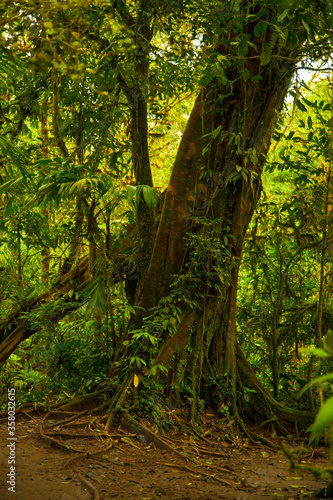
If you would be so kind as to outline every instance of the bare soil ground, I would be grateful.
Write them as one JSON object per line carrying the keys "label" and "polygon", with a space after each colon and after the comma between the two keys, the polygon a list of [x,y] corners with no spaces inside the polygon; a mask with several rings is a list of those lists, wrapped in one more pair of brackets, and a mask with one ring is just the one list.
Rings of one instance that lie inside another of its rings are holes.
{"label": "bare soil ground", "polygon": [[[290,471],[288,460],[282,452],[270,450],[259,445],[252,445],[240,437],[228,435],[213,418],[208,423],[204,439],[195,439],[188,431],[169,434],[165,442],[174,447],[178,454],[157,448],[142,435],[132,435],[126,429],[116,428],[110,433],[111,437],[104,435],[102,426],[92,424],[89,418],[82,418],[74,422],[57,426],[57,420],[46,420],[40,415],[25,414],[17,418],[16,426],[15,463],[15,492],[9,491],[9,464],[8,429],[3,420],[0,426],[0,499],[5,500],[11,499],[24,500],[107,500],[111,499],[146,500],[161,499],[165,500],[210,499],[255,500],[273,498],[290,500],[315,498],[315,494],[327,484],[327,480],[316,480],[312,475],[295,470]],[[307,465],[329,466],[328,453],[324,449],[314,452],[309,449],[302,455],[302,464]],[[296,440],[289,439],[288,444],[289,448],[297,448],[301,444]]]}

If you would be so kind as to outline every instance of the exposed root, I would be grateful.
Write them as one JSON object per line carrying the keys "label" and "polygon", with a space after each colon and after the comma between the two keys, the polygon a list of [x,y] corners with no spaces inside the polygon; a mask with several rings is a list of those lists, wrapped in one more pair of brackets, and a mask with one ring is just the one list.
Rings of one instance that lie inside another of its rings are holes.
{"label": "exposed root", "polygon": [[30,421],[38,422],[38,420],[34,417],[28,413],[22,410],[21,412],[21,416],[22,415],[28,419]]}
{"label": "exposed root", "polygon": [[65,415],[72,416],[77,414],[77,412],[58,411],[54,410],[49,412],[44,416],[42,420],[46,422],[48,420],[53,420],[56,418],[63,418]]}
{"label": "exposed root", "polygon": [[163,463],[162,465],[186,470],[192,473],[192,474],[199,475],[199,474],[205,476],[210,477],[215,480],[223,484],[227,485],[231,487],[237,487],[234,484],[219,478],[214,474],[209,474],[202,471],[196,470],[193,469],[187,466],[177,464],[173,464]]}
{"label": "exposed root", "polygon": [[[51,446],[55,446],[59,448],[73,453],[77,453],[87,457],[92,457],[97,454],[102,453],[109,449],[112,445],[112,441],[110,444],[107,448],[104,448],[99,450],[88,452],[82,452],[80,449],[74,448],[65,444],[51,436],[43,432],[43,428],[44,427],[40,426],[39,431],[41,439],[47,443]],[[67,436],[72,438],[72,435]],[[91,437],[94,437],[92,433]],[[57,434],[60,435],[62,434]],[[86,437],[88,436],[83,436]]]}
{"label": "exposed root", "polygon": [[59,409],[67,411],[78,411],[91,410],[95,409],[99,401],[101,396],[105,393],[104,389],[103,389],[96,392],[86,395],[81,396],[77,396],[67,403],[61,405]]}
{"label": "exposed root", "polygon": [[52,431],[54,432],[49,432],[46,434],[44,434],[44,436],[49,437],[58,436],[70,438],[88,438],[95,439],[96,436],[90,432],[86,432],[78,433],[58,431]]}
{"label": "exposed root", "polygon": [[206,464],[195,460],[198,466],[203,467],[207,467],[210,469],[214,469],[219,471],[220,472],[224,472],[234,476],[238,477],[238,474],[228,469],[221,467],[215,465],[210,462]]}
{"label": "exposed root", "polygon": [[[88,413],[89,410],[87,409],[79,413],[76,413],[68,418],[51,424],[47,424],[47,427],[50,428],[57,426],[60,426],[64,424],[72,422],[76,420],[84,415]],[[50,414],[48,414],[48,416],[53,413],[59,414],[59,412],[50,412]],[[46,417],[43,419],[46,420]]]}
{"label": "exposed root", "polygon": [[248,387],[252,390],[249,403],[244,410],[245,415],[253,420],[269,422],[273,420],[283,433],[289,434],[288,429],[294,429],[297,422],[297,433],[302,429],[306,430],[313,422],[315,418],[315,412],[297,410],[286,406],[276,401],[266,388],[262,384],[256,376],[247,360],[238,343],[236,343],[236,359],[238,380],[240,385],[244,385]]}
{"label": "exposed root", "polygon": [[51,446],[55,446],[70,452],[74,452],[79,453],[80,451],[62,443],[58,440],[52,437],[48,436],[44,434],[42,426],[39,427],[40,438]]}
{"label": "exposed root", "polygon": [[122,423],[130,432],[134,433],[139,436],[144,436],[147,443],[152,442],[157,447],[163,449],[167,451],[171,454],[175,454],[183,459],[184,459],[184,456],[158,436],[128,415],[126,413],[122,418]]}
{"label": "exposed root", "polygon": [[260,435],[251,431],[242,423],[241,422],[241,427],[245,435],[248,436],[252,443],[257,444],[258,442],[266,446],[271,449],[275,450],[278,449],[278,445],[272,442]]}
{"label": "exposed root", "polygon": [[[22,412],[24,408],[32,407],[33,409],[34,405],[33,404],[27,403],[23,403],[15,409],[15,413],[16,417]],[[0,413],[0,422],[3,421],[8,420],[8,414],[6,410]]]}
{"label": "exposed root", "polygon": [[112,447],[113,447],[113,443],[110,443],[107,447],[96,451],[90,452],[84,452],[77,450],[76,450],[79,454],[75,457],[73,457],[69,459],[65,462],[64,467],[66,470],[69,466],[69,465],[74,463],[79,460],[82,460],[88,458],[96,460],[96,458],[94,458],[94,456],[101,453],[105,453],[107,451]]}
{"label": "exposed root", "polygon": [[78,476],[81,482],[85,484],[91,491],[93,494],[93,496],[94,500],[100,500],[100,496],[98,491],[91,483],[91,482],[86,479],[83,475],[79,474],[78,475]]}

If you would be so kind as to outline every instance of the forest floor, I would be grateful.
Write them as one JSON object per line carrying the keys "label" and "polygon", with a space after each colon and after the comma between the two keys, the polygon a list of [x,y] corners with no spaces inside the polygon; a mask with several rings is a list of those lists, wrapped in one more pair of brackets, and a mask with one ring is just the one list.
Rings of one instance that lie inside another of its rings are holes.
{"label": "forest floor", "polygon": [[[206,500],[213,499],[254,500],[273,498],[290,500],[311,499],[327,484],[328,480],[316,480],[311,474],[295,469],[291,471],[285,454],[259,445],[251,445],[247,440],[230,433],[231,425],[211,415],[206,418],[206,431],[202,438],[196,438],[188,431],[168,432],[164,441],[176,449],[176,454],[156,447],[145,436],[132,434],[120,427],[112,429],[108,436],[104,435],[102,426],[87,417],[83,417],[70,423],[59,424],[55,417],[63,419],[69,416],[49,415],[46,420],[45,415],[30,412],[17,415],[15,448],[7,446],[14,441],[8,437],[8,430],[3,419],[0,424],[0,499],[5,500],[11,499],[24,500],[90,500],[129,499],[142,500],[159,499],[170,500],[197,499]],[[322,448],[315,450],[305,449],[300,463],[305,466],[329,466],[329,457],[327,449]],[[15,492],[8,491],[10,449],[15,457]],[[283,444],[290,449],[299,449],[300,441],[290,438]]]}

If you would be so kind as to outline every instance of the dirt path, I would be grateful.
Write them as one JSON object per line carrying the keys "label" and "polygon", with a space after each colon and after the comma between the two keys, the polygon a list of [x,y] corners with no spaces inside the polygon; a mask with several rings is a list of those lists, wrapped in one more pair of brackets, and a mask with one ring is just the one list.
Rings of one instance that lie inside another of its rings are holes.
{"label": "dirt path", "polygon": [[[115,429],[113,433],[113,444],[107,451],[83,458],[81,453],[106,449],[110,443],[97,432],[89,435],[89,429],[77,423],[65,430],[71,434],[65,437],[58,434],[65,431],[52,427],[53,439],[79,450],[81,454],[56,448],[39,436],[40,419],[35,417],[37,421],[26,419],[17,422],[15,452],[15,493],[8,490],[10,446],[8,447],[8,429],[4,424],[0,424],[0,499],[5,500],[11,499],[24,500],[87,500],[99,498],[103,500],[115,499],[140,500],[160,499],[167,500],[199,499],[204,500],[212,499],[257,500],[268,498],[287,499],[311,499],[326,484],[324,480],[315,480],[311,475],[289,470],[287,459],[279,453],[250,447],[245,444],[235,445],[224,442],[211,455],[201,450],[200,454],[191,453],[188,461],[147,444],[143,436],[126,436],[126,431]],[[314,465],[328,465],[328,457],[312,458],[308,455],[303,460]],[[190,437],[181,432],[175,439],[183,445],[179,450],[185,449]],[[84,478],[95,488],[95,493],[88,488]]]}

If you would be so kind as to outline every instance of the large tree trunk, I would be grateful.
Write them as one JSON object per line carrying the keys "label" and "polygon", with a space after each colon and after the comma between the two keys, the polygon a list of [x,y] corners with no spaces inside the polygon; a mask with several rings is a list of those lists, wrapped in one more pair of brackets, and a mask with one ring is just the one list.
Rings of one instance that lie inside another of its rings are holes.
{"label": "large tree trunk", "polygon": [[[196,100],[177,153],[166,195],[149,268],[136,303],[138,307],[135,327],[140,328],[145,315],[159,304],[162,298],[170,296],[170,303],[180,307],[182,313],[175,333],[171,336],[166,330],[161,336],[160,351],[154,362],[168,367],[169,394],[178,400],[181,381],[189,380],[192,405],[192,418],[195,418],[195,406],[202,390],[215,388],[215,403],[222,399],[236,401],[236,370],[235,361],[237,288],[243,241],[261,192],[261,173],[280,111],[294,71],[297,53],[294,49],[262,66],[260,58],[252,54],[240,64],[236,61],[225,74],[228,84],[221,83],[214,79],[200,93]],[[226,58],[232,50],[232,45],[219,45],[215,50]],[[267,31],[263,36],[262,44],[270,39]],[[261,77],[253,83],[250,78],[257,75]],[[247,79],[243,78],[245,67],[248,73]]]}

